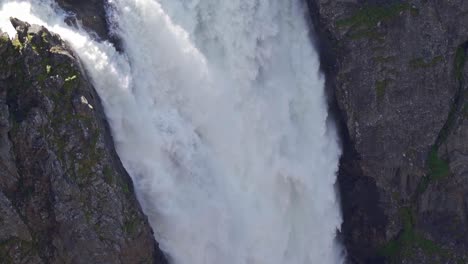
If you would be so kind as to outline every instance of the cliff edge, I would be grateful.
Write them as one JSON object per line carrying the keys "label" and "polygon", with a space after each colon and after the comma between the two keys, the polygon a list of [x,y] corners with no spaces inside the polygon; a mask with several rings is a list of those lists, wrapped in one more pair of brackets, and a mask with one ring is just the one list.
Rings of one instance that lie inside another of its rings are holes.
{"label": "cliff edge", "polygon": [[135,197],[130,177],[125,171],[114,149],[110,132],[98,97],[77,58],[59,36],[49,32],[46,28],[11,19],[13,25],[17,31],[17,36],[12,40],[3,32],[0,36],[0,95],[0,257],[2,263],[166,263],[164,257],[152,235],[152,231]]}

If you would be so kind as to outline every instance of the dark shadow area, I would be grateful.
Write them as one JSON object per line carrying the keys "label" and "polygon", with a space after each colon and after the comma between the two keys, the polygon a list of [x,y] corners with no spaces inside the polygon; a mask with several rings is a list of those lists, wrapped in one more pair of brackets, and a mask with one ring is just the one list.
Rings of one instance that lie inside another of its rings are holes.
{"label": "dark shadow area", "polygon": [[385,263],[385,259],[378,256],[376,248],[372,248],[373,242],[372,238],[366,238],[373,232],[384,229],[387,224],[387,219],[379,205],[379,193],[374,180],[364,175],[359,164],[361,158],[355,148],[346,125],[346,112],[341,110],[336,95],[336,78],[339,68],[337,57],[341,51],[337,48],[336,41],[326,29],[326,25],[320,20],[319,8],[315,0],[306,0],[309,11],[309,23],[314,30],[315,36],[312,40],[319,54],[320,68],[325,78],[325,90],[328,106],[329,120],[335,124],[342,150],[336,184],[343,220],[341,231],[338,231],[337,237],[345,248],[346,254],[346,263],[361,263],[372,264]]}

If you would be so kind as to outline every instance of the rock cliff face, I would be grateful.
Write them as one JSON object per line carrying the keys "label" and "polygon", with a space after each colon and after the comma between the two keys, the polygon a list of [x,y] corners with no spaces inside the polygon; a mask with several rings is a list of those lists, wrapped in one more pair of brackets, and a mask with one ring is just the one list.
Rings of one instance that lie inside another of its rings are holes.
{"label": "rock cliff face", "polygon": [[109,29],[109,25],[107,20],[105,8],[105,1],[101,0],[56,0],[57,4],[62,8],[67,11],[68,11],[68,15],[67,19],[68,23],[75,24],[79,23],[86,29],[91,33],[93,33],[99,38],[104,40],[108,40],[111,38]]}
{"label": "rock cliff face", "polygon": [[19,33],[13,41],[3,32],[0,37],[0,158],[0,263],[166,263],[152,235],[152,231],[136,200],[131,181],[117,157],[99,99],[83,71],[78,59],[61,39],[44,28],[12,19],[12,23]]}
{"label": "rock cliff face", "polygon": [[[340,165],[339,181],[344,217],[343,238],[351,263],[468,263],[468,100],[467,85],[468,71],[465,67],[465,57],[468,39],[468,2],[461,0],[440,1],[436,0],[308,0],[313,20],[319,34],[322,60],[332,105],[340,122],[345,152]],[[99,100],[75,56],[59,37],[40,27],[13,20],[19,35],[12,41],[3,33],[0,37],[0,88],[0,259],[4,263],[165,263],[151,230],[135,198],[131,182],[114,151],[111,138]],[[56,0],[59,4],[102,39],[111,39],[102,0]]]}
{"label": "rock cliff face", "polygon": [[341,160],[339,178],[344,219],[343,235],[351,263],[468,263],[468,109],[465,58],[468,36],[468,2],[461,0],[447,1],[425,0],[404,1],[392,0],[308,0],[314,23],[319,32],[322,61],[327,77],[329,91],[334,97],[343,135],[345,154]]}
{"label": "rock cliff face", "polygon": [[56,0],[58,6],[67,12],[65,20],[68,24],[76,26],[79,24],[98,40],[106,40],[114,44],[115,48],[119,51],[122,51],[121,45],[119,37],[112,33],[112,27],[107,15],[106,9],[111,7],[106,0]]}

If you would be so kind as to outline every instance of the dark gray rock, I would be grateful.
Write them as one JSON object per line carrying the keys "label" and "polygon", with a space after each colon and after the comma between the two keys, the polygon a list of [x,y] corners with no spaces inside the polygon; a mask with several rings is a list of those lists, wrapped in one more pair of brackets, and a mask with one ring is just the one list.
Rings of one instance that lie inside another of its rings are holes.
{"label": "dark gray rock", "polygon": [[386,0],[375,1],[353,0],[309,0],[314,22],[321,38],[322,62],[328,77],[329,88],[336,101],[336,108],[342,124],[345,154],[341,161],[339,178],[344,219],[343,236],[351,261],[358,263],[466,263],[468,243],[467,203],[468,199],[467,162],[468,140],[467,136],[465,83],[463,78],[466,43],[468,39],[468,2],[460,0],[451,1],[421,0],[408,1]]}
{"label": "dark gray rock", "polygon": [[105,4],[105,0],[57,0],[56,2],[66,11],[70,12],[69,21],[71,23],[81,22],[84,27],[94,33],[98,36],[103,39],[108,39],[108,24],[106,20]]}
{"label": "dark gray rock", "polygon": [[111,24],[108,19],[106,11],[108,7],[107,1],[103,0],[56,0],[57,4],[63,9],[68,12],[68,16],[65,21],[70,25],[77,25],[78,23],[84,27],[90,34],[94,34],[95,37],[100,40],[107,40],[114,44],[117,50],[121,51],[121,46],[120,39],[112,33]]}
{"label": "dark gray rock", "polygon": [[125,171],[114,149],[108,126],[98,97],[83,71],[79,61],[59,36],[51,33],[46,28],[11,19],[19,34],[12,42],[5,33],[0,36],[0,100],[0,263],[166,263],[164,257],[152,235],[152,231],[135,197],[131,180]]}

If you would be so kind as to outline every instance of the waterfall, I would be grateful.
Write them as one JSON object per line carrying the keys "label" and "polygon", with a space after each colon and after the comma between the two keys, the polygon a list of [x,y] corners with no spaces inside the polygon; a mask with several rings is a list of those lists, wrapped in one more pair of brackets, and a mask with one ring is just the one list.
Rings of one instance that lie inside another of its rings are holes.
{"label": "waterfall", "polygon": [[49,0],[27,2],[0,0],[0,27],[11,35],[15,33],[8,20],[11,15],[32,23],[44,25],[69,42],[84,64],[103,103],[119,156],[133,180],[138,198],[155,232],[155,237],[172,264],[294,264],[343,263],[341,249],[336,240],[336,232],[342,222],[334,186],[340,152],[334,127],[327,122],[327,110],[323,77],[319,71],[318,55],[312,43],[305,3],[299,0],[110,0],[108,13],[114,30],[122,39],[124,54],[119,54],[110,43],[94,41],[84,30],[69,27],[63,22],[64,14]]}

